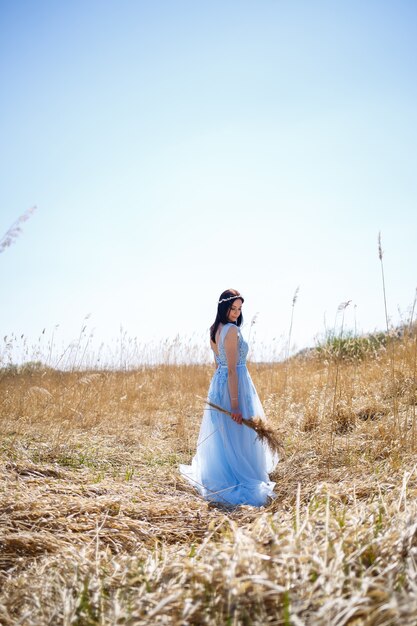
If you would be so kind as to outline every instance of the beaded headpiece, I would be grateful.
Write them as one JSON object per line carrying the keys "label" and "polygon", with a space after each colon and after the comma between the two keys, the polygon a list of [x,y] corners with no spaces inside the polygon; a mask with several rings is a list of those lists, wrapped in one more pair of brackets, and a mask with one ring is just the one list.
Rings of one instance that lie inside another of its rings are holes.
{"label": "beaded headpiece", "polygon": [[238,299],[238,298],[242,299],[242,296],[238,295],[234,295],[227,298],[222,298],[224,299],[219,300],[218,304],[229,301],[234,299]]}

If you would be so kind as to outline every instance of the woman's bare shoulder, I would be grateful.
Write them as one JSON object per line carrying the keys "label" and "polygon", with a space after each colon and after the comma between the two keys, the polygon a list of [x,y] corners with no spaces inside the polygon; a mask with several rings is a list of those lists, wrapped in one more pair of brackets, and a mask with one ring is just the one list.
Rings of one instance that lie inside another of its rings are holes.
{"label": "woman's bare shoulder", "polygon": [[226,332],[224,341],[227,342],[233,341],[237,338],[238,332],[238,327],[234,324],[227,324],[228,327]]}

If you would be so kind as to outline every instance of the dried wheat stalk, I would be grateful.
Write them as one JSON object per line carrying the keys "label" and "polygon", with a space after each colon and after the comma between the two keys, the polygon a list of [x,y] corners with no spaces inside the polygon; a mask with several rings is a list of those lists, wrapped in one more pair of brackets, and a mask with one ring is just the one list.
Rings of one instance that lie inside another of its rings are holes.
{"label": "dried wheat stalk", "polygon": [[[258,438],[262,443],[266,443],[273,453],[283,454],[283,445],[277,433],[266,424],[264,420],[258,417],[254,417],[250,419],[244,418],[242,420],[242,424],[250,428],[256,432]],[[203,400],[211,407],[231,417],[232,413],[216,404],[206,399]],[[199,395],[198,398],[203,399]]]}

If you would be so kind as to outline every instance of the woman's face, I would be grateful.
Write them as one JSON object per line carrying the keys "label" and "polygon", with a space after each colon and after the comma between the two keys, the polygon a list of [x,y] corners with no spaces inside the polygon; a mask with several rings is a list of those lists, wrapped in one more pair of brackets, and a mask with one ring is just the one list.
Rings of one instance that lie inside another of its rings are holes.
{"label": "woman's face", "polygon": [[243,304],[241,299],[237,299],[233,301],[231,306],[228,312],[228,318],[229,322],[235,323],[236,321],[239,317],[241,313],[242,309],[242,304]]}

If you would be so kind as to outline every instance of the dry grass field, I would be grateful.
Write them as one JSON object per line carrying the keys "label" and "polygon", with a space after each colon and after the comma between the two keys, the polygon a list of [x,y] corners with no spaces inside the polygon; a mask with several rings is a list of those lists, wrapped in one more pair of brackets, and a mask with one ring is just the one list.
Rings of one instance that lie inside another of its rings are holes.
{"label": "dry grass field", "polygon": [[0,375],[1,473],[0,533],[0,623],[6,626],[127,624],[224,625],[415,625],[417,621],[417,516],[416,331],[411,329],[403,335],[378,344],[363,341],[339,342],[277,364],[248,364],[271,425],[279,431],[286,450],[274,476],[277,498],[266,508],[242,507],[231,511],[212,506],[200,499],[178,473],[178,463],[189,462],[194,451],[203,407],[197,395],[206,396],[213,366],[164,365],[128,371],[60,371],[41,366],[2,369]]}

